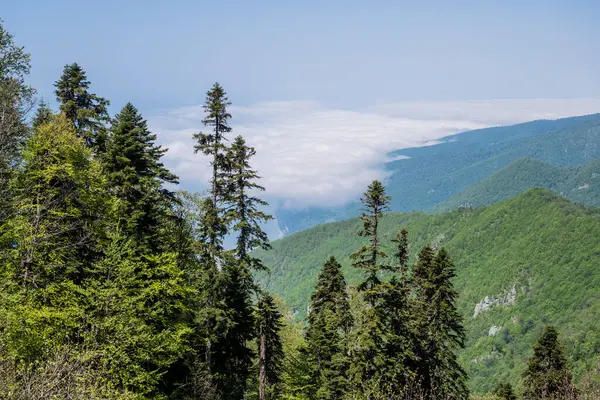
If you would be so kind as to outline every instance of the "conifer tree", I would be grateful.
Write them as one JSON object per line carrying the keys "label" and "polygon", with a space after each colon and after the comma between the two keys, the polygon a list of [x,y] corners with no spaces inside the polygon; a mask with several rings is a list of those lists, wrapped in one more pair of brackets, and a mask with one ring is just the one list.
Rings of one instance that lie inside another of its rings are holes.
{"label": "conifer tree", "polygon": [[534,355],[529,359],[527,367],[523,375],[525,388],[524,395],[524,399],[540,399],[573,395],[574,389],[571,381],[572,376],[567,364],[563,351],[558,339],[558,333],[554,327],[550,325],[545,327],[540,338],[534,347]]}
{"label": "conifer tree", "polygon": [[379,224],[384,212],[389,210],[390,197],[386,195],[385,188],[381,182],[376,180],[371,183],[361,199],[363,207],[363,211],[360,218],[363,223],[363,227],[359,235],[369,238],[369,244],[362,246],[360,250],[352,254],[353,267],[363,269],[367,272],[367,276],[365,280],[361,285],[361,289],[366,292],[368,301],[372,301],[374,298],[369,293],[381,282],[377,273],[388,268],[377,263],[378,259],[388,257],[381,249],[380,239],[378,233]]}
{"label": "conifer tree", "polygon": [[252,297],[257,289],[252,276],[252,270],[265,270],[262,261],[252,256],[250,252],[257,247],[269,249],[270,245],[266,234],[259,225],[271,217],[259,210],[259,206],[267,206],[266,202],[256,196],[255,192],[265,190],[255,182],[260,176],[250,167],[250,160],[256,150],[247,146],[242,136],[237,136],[226,155],[230,170],[225,177],[225,206],[227,210],[224,215],[224,221],[233,224],[233,228],[237,233],[236,245],[232,255],[224,264],[222,271],[223,279],[224,301],[228,318],[228,327],[224,335],[215,346],[220,349],[220,360],[223,365],[219,369],[225,371],[223,386],[227,397],[233,399],[242,398],[250,372],[254,353],[249,346],[255,335]]}
{"label": "conifer tree", "polygon": [[389,379],[397,373],[389,374],[393,365],[397,360],[389,355],[388,340],[391,334],[390,312],[387,308],[390,297],[391,286],[389,282],[383,282],[379,274],[384,271],[395,272],[397,267],[381,264],[387,256],[381,249],[378,229],[384,211],[388,211],[390,198],[386,195],[385,188],[381,182],[375,181],[369,185],[361,200],[363,207],[363,212],[361,216],[363,227],[359,235],[369,238],[369,243],[350,256],[354,267],[366,270],[365,280],[359,284],[358,288],[364,302],[359,314],[355,321],[355,326],[349,338],[349,357],[350,361],[348,371],[352,390],[369,399],[383,398],[394,394],[398,382]]}
{"label": "conifer tree", "polygon": [[121,224],[128,235],[134,236],[140,245],[151,251],[157,251],[159,245],[163,242],[159,236],[160,229],[175,198],[173,193],[164,187],[165,183],[178,184],[178,178],[166,169],[161,161],[162,157],[167,150],[155,144],[156,136],[149,131],[147,123],[138,111],[131,103],[127,103],[113,121],[105,154],[103,155],[104,167],[111,192],[121,200]]}
{"label": "conifer tree", "polygon": [[400,272],[400,277],[394,275],[384,289],[383,307],[385,311],[387,340],[386,341],[386,357],[389,361],[386,373],[391,390],[395,393],[403,393],[410,389],[406,386],[414,380],[414,364],[417,356],[414,354],[416,338],[411,328],[412,323],[411,312],[409,304],[410,290],[408,279],[408,232],[403,228],[392,241],[396,244],[396,254],[397,264],[391,268],[396,272]]}
{"label": "conifer tree", "polygon": [[107,109],[109,101],[88,91],[90,83],[87,79],[86,72],[76,63],[65,65],[61,78],[55,82],[55,92],[57,100],[60,104],[60,111],[71,121],[79,136],[84,138],[88,146],[92,147],[99,145],[102,140],[104,123],[108,121],[108,113]]}
{"label": "conifer tree", "polygon": [[256,312],[256,322],[259,352],[259,400],[274,399],[278,399],[278,385],[280,381],[282,364],[284,355],[280,336],[280,332],[283,325],[282,320],[282,316],[279,312],[272,296],[265,292],[261,296],[258,302]]}
{"label": "conifer tree", "polygon": [[255,148],[247,146],[242,136],[237,136],[227,154],[227,158],[231,168],[228,179],[228,200],[229,210],[226,218],[234,222],[233,230],[238,231],[235,252],[236,258],[246,263],[248,268],[255,270],[264,270],[265,268],[260,259],[251,256],[250,252],[255,248],[270,249],[270,243],[267,235],[262,229],[260,225],[273,217],[263,212],[258,208],[268,206],[267,202],[256,196],[256,192],[264,191],[264,188],[255,182],[260,178],[255,170],[251,169],[250,160],[256,153]]}
{"label": "conifer tree", "polygon": [[228,329],[236,325],[230,317],[237,314],[229,308],[225,296],[227,280],[219,271],[231,262],[223,247],[223,239],[229,231],[228,221],[225,214],[226,203],[230,198],[232,186],[228,184],[228,178],[231,174],[232,164],[228,157],[228,148],[225,143],[227,134],[232,130],[228,122],[231,116],[227,109],[230,104],[224,89],[216,83],[207,93],[204,108],[206,116],[202,123],[211,130],[207,133],[197,133],[193,136],[196,141],[195,151],[209,156],[212,169],[210,182],[209,197],[203,202],[201,230],[199,234],[199,253],[198,257],[201,261],[202,275],[197,283],[202,293],[201,313],[204,326],[203,330],[205,339],[204,363],[218,390],[225,395],[236,389],[232,387],[228,378],[228,370],[231,365],[219,359],[220,355],[228,353],[229,342],[226,338]]}
{"label": "conifer tree", "polygon": [[455,268],[447,252],[442,248],[436,256],[430,247],[426,246],[419,255],[419,259],[413,270],[413,279],[416,291],[415,307],[414,311],[417,316],[416,326],[418,363],[416,369],[418,381],[425,396],[432,399],[441,398],[467,399],[469,394],[466,384],[467,375],[458,363],[455,351],[464,347],[465,334],[462,324],[462,318],[456,309],[456,293],[451,282],[455,275]]}
{"label": "conifer tree", "polygon": [[306,347],[304,351],[306,362],[310,367],[311,389],[310,398],[323,399],[341,399],[347,390],[346,363],[346,341],[352,322],[352,318],[346,290],[346,283],[341,271],[341,266],[333,256],[325,264],[319,276],[315,290],[311,295],[310,310],[306,335]]}

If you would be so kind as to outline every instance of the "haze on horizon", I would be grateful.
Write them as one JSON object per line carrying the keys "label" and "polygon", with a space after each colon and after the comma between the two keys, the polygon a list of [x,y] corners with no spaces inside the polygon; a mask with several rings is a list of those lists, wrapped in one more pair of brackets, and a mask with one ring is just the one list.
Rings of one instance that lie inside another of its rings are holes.
{"label": "haze on horizon", "polygon": [[385,177],[382,167],[390,150],[429,143],[449,134],[488,126],[600,112],[600,81],[597,74],[600,57],[598,40],[600,7],[595,1],[506,1],[496,5],[478,1],[393,2],[307,1],[295,4],[272,1],[177,2],[143,1],[85,3],[69,0],[50,2],[29,0],[4,4],[2,16],[6,27],[33,57],[30,82],[44,99],[54,101],[52,82],[58,79],[65,63],[78,62],[87,72],[95,93],[111,100],[111,112],[116,112],[129,100],[141,110],[162,143],[170,149],[166,163],[181,176],[184,188],[201,189],[207,177],[200,172],[207,161],[191,151],[191,133],[201,129],[202,104],[206,90],[217,80],[228,90],[232,107],[234,133],[243,134],[257,150],[256,164],[274,206],[299,207],[319,205],[338,205],[355,198],[371,179]]}

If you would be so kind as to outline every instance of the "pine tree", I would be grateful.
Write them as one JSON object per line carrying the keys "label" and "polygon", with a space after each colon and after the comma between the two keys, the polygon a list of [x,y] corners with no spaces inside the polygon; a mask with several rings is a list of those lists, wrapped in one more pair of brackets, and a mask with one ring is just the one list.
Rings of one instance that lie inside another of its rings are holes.
{"label": "pine tree", "polygon": [[416,335],[418,339],[417,352],[419,359],[416,368],[417,375],[422,391],[428,399],[444,398],[467,399],[469,394],[466,384],[467,375],[458,363],[455,351],[464,347],[465,334],[462,324],[462,318],[456,309],[456,293],[451,282],[455,275],[455,268],[447,252],[442,248],[436,256],[430,247],[426,246],[419,255],[419,259],[413,270],[413,279],[416,291],[415,307],[414,311],[417,316],[416,327]]}
{"label": "pine tree", "polygon": [[319,276],[315,290],[311,296],[310,309],[306,334],[306,347],[303,352],[307,363],[310,367],[311,387],[311,398],[322,399],[341,399],[347,390],[346,363],[346,340],[352,324],[352,318],[346,290],[346,283],[341,271],[341,266],[333,256],[325,264]]}
{"label": "pine tree", "polygon": [[259,400],[274,399],[278,399],[278,385],[280,381],[281,371],[284,355],[280,336],[280,332],[283,325],[282,320],[282,316],[277,309],[276,305],[272,296],[267,293],[263,293],[258,302],[256,312],[256,320],[257,334],[259,346]]}
{"label": "pine tree", "polygon": [[107,109],[109,101],[88,91],[90,83],[87,79],[86,72],[76,63],[65,65],[61,78],[55,82],[56,91],[55,92],[57,100],[60,104],[60,111],[71,121],[79,136],[84,138],[88,146],[92,147],[101,144],[102,139],[98,140],[102,133],[104,123],[108,121],[108,113]]}
{"label": "pine tree", "polygon": [[527,368],[523,375],[525,388],[524,395],[524,399],[539,399],[572,395],[574,391],[572,383],[571,384],[572,376],[567,364],[563,351],[558,339],[558,333],[554,327],[550,325],[545,327],[541,336],[534,348],[534,355],[529,359]]}
{"label": "pine tree", "polygon": [[178,178],[166,169],[161,161],[162,157],[167,150],[155,144],[156,136],[149,131],[147,123],[138,111],[131,103],[127,103],[113,121],[107,146],[103,159],[104,169],[106,173],[110,190],[115,196],[121,200],[121,224],[128,235],[133,235],[140,244],[151,251],[156,251],[163,241],[159,236],[160,230],[175,198],[173,193],[163,186],[168,183],[173,184],[178,183]]}

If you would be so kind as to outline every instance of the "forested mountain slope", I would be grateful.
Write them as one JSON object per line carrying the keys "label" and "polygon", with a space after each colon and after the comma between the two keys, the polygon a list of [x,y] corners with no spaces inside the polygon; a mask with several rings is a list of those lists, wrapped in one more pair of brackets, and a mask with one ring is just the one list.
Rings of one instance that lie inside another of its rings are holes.
{"label": "forested mountain slope", "polygon": [[[509,200],[484,208],[455,211],[439,215],[391,213],[384,218],[381,229],[385,243],[389,245],[392,237],[401,227],[409,229],[411,260],[425,242],[447,247],[457,266],[456,288],[460,294],[458,305],[465,319],[468,341],[460,359],[470,375],[470,385],[475,392],[487,391],[503,378],[508,378],[517,386],[532,344],[545,323],[556,324],[567,345],[567,351],[576,377],[597,358],[600,350],[600,322],[597,317],[600,307],[600,210],[577,205],[546,190],[534,189]],[[356,282],[361,273],[350,268],[349,255],[361,246],[363,239],[356,234],[360,225],[357,218],[340,222],[321,225],[274,242],[272,251],[259,254],[272,271],[257,277],[267,289],[280,295],[297,310],[300,319],[306,316],[306,305],[321,266],[331,254],[341,260],[348,282]]]}
{"label": "forested mountain slope", "polygon": [[[588,116],[536,121],[510,126],[489,128],[457,134],[441,139],[442,143],[436,145],[402,150],[392,153],[392,157],[401,155],[410,157],[385,164],[390,175],[385,184],[392,199],[392,210],[398,212],[427,210],[465,190],[513,162],[528,157],[556,166],[581,166],[600,157],[600,113]],[[303,210],[281,210],[277,212],[277,218],[281,229],[285,232],[293,233],[325,222],[349,218],[359,215],[357,202],[351,202],[346,207],[332,208],[311,208]]]}
{"label": "forested mountain slope", "polygon": [[474,207],[492,204],[509,198],[535,187],[548,189],[572,201],[593,206],[600,206],[600,159],[595,160],[581,167],[558,167],[530,158],[524,158],[512,163],[464,191],[437,205],[431,210],[438,212],[448,211],[462,207]]}

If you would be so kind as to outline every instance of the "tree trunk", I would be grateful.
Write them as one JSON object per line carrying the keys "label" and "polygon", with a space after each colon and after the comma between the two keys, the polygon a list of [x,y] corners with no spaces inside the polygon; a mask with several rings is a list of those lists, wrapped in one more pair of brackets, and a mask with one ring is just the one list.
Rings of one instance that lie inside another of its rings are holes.
{"label": "tree trunk", "polygon": [[264,334],[260,336],[259,365],[260,370],[259,375],[259,400],[265,400],[266,398],[265,392],[266,386],[266,347],[265,338]]}

